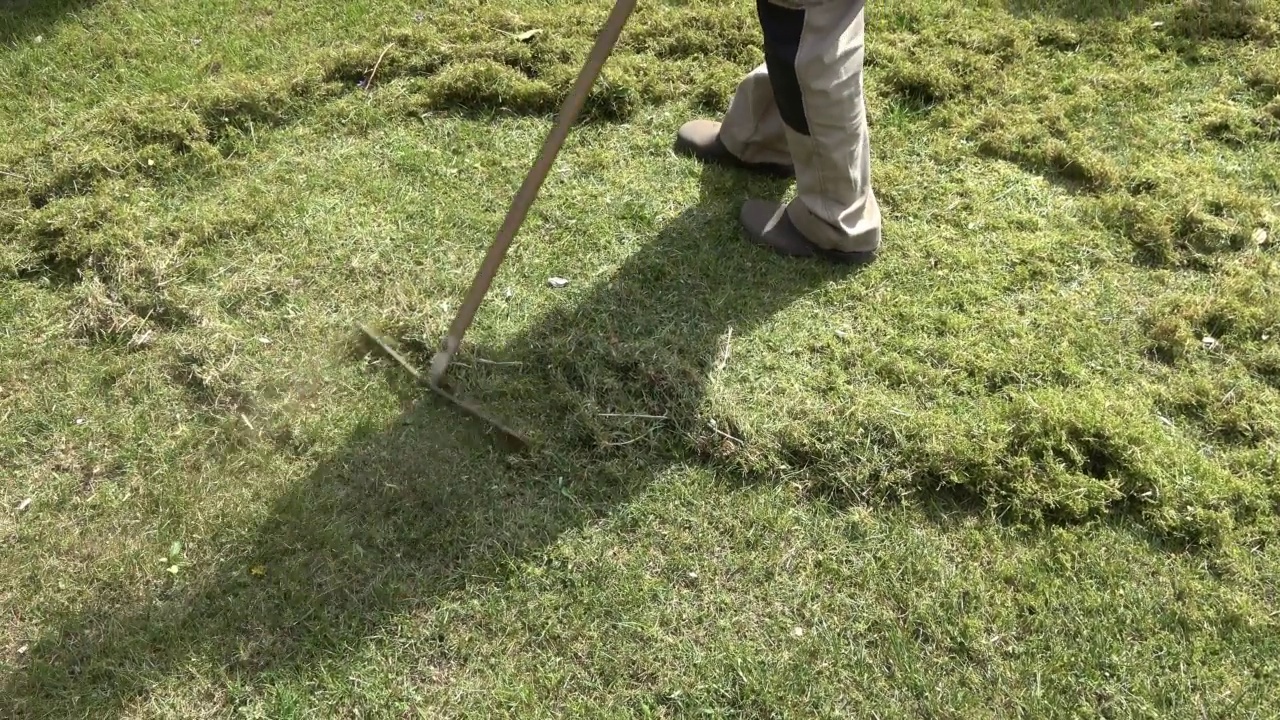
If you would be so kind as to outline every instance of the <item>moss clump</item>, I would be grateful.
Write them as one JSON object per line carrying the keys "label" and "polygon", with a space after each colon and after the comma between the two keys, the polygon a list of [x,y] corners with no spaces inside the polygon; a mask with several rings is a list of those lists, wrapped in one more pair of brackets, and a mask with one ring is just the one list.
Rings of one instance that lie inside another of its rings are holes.
{"label": "moss clump", "polygon": [[1197,188],[1190,197],[1173,195],[1173,191],[1138,197],[1117,193],[1105,196],[1099,200],[1099,216],[1104,225],[1131,241],[1140,262],[1154,266],[1207,269],[1224,257],[1252,248],[1257,230],[1270,231],[1276,221],[1261,199],[1249,196],[1234,187]]}
{"label": "moss clump", "polygon": [[1185,0],[1177,8],[1168,27],[1171,34],[1186,40],[1199,42],[1215,40],[1236,41],[1268,41],[1276,37],[1278,29],[1276,4],[1267,0]]}
{"label": "moss clump", "polygon": [[975,134],[979,151],[985,156],[1014,163],[1031,172],[1075,190],[1091,193],[1102,193],[1118,187],[1123,181],[1122,173],[1108,156],[1094,149],[1077,134],[1069,130],[1061,117],[1051,112],[1043,118],[1010,117],[1002,113],[987,113],[977,124]]}
{"label": "moss clump", "polygon": [[721,460],[742,471],[781,473],[809,484],[814,495],[864,502],[878,496],[906,497],[943,490],[958,491],[1010,517],[1041,522],[1077,521],[1112,514],[1131,516],[1164,536],[1193,543],[1215,545],[1227,540],[1236,529],[1274,512],[1267,505],[1268,488],[1258,476],[1236,477],[1228,466],[1202,453],[1198,442],[1169,427],[1149,399],[1116,387],[1096,387],[1073,389],[1045,389],[977,400],[966,408],[918,408],[916,412],[873,413],[874,402],[842,421],[806,416],[804,425],[776,436],[756,436],[754,449]]}

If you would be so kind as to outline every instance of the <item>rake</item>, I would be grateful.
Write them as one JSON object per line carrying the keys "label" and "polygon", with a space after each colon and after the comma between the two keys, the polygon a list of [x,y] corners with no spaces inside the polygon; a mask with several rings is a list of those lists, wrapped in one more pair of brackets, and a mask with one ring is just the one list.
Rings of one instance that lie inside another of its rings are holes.
{"label": "rake", "polygon": [[556,124],[544,142],[540,155],[523,182],[467,294],[425,376],[388,343],[363,324],[358,325],[358,330],[375,343],[378,348],[410,373],[416,381],[423,382],[438,396],[492,427],[521,448],[528,448],[530,443],[527,437],[473,403],[458,397],[444,388],[442,382],[480,305],[487,294],[511,244],[523,223],[583,106],[593,85],[614,48],[638,0],[618,0],[598,37],[574,86],[559,112]]}

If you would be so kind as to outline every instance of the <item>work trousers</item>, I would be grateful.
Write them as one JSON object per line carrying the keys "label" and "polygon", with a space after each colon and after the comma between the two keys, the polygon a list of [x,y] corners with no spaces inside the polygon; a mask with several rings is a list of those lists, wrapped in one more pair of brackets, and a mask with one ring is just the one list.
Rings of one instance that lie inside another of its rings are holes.
{"label": "work trousers", "polygon": [[870,182],[870,148],[863,89],[865,0],[757,0],[757,12],[763,32],[765,62],[744,77],[722,122],[721,140],[730,152],[748,163],[793,164],[796,175],[796,198],[787,206],[788,215],[799,231],[817,246],[838,251],[868,251],[877,249],[881,240],[881,213]]}

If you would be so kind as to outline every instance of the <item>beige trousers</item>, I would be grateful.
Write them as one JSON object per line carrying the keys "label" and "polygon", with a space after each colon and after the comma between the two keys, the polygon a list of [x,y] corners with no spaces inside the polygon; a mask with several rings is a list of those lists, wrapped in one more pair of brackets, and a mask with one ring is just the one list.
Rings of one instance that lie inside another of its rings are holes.
{"label": "beige trousers", "polygon": [[864,38],[864,0],[757,0],[757,12],[764,32],[765,62],[747,75],[738,88],[721,126],[721,139],[728,150],[743,160],[795,166],[797,196],[788,206],[788,216],[805,237],[822,248],[844,251],[869,251],[880,247],[882,219],[870,178],[870,146],[863,91]]}

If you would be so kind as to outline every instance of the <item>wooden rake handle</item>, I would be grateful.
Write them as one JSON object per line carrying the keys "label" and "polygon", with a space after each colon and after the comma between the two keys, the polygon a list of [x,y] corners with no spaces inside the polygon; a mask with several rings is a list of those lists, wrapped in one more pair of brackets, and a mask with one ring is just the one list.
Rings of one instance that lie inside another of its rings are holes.
{"label": "wooden rake handle", "polygon": [[432,360],[429,377],[432,384],[438,385],[459,349],[463,336],[471,324],[515,236],[522,225],[584,104],[594,83],[615,46],[627,21],[637,5],[638,0],[618,0],[606,22],[570,94],[563,105],[556,124],[546,140],[539,157],[520,188],[494,242],[489,249],[468,293],[451,326],[442,348]]}

